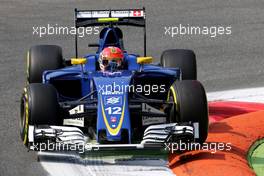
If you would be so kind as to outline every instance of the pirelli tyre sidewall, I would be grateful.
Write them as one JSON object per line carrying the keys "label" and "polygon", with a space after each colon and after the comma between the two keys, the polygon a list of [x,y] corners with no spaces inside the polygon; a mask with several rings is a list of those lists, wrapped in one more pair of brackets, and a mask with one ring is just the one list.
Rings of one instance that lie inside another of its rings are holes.
{"label": "pirelli tyre sidewall", "polygon": [[27,86],[24,90],[21,100],[21,113],[20,132],[24,145],[28,146],[28,135],[29,125],[35,125],[33,126],[42,125],[61,125],[62,123],[62,119],[59,115],[59,106],[57,98],[57,93],[55,88],[51,85],[50,84],[32,83]]}
{"label": "pirelli tyre sidewall", "polygon": [[27,147],[28,141],[28,133],[29,117],[29,99],[28,88],[24,88],[24,90],[22,94],[21,100],[20,111],[20,135],[22,140],[25,146],[26,145]]}
{"label": "pirelli tyre sidewall", "polygon": [[161,64],[163,67],[180,68],[181,70],[182,76],[182,80],[196,80],[197,78],[197,72],[196,57],[195,53],[191,50],[183,49],[170,49],[164,51],[161,56]]}
{"label": "pirelli tyre sidewall", "polygon": [[181,81],[175,81],[170,88],[169,92],[168,93],[168,100],[172,100],[174,101],[174,105],[171,110],[170,113],[169,120],[167,120],[171,123],[180,122],[198,122],[199,124],[199,138],[195,142],[203,143],[206,139],[208,134],[208,122],[209,124],[208,115],[208,107],[206,95],[204,88],[200,82],[196,80],[185,80]]}
{"label": "pirelli tyre sidewall", "polygon": [[27,65],[26,69],[27,75],[27,79],[28,83],[42,83],[42,75],[44,71],[49,70],[53,70],[58,69],[63,67],[63,60],[62,51],[61,47],[60,47],[56,45],[38,45],[31,47],[27,54]]}

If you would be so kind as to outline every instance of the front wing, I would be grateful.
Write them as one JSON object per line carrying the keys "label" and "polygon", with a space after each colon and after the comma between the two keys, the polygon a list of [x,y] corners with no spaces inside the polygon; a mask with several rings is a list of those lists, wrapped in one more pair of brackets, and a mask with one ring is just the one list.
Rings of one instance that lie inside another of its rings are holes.
{"label": "front wing", "polygon": [[[36,127],[31,125],[29,127],[28,139],[29,143],[29,150],[42,150],[41,145],[43,144],[47,145],[56,144],[56,148],[53,147],[53,149],[60,150],[70,150],[72,149],[77,150],[84,149],[87,151],[108,150],[119,149],[159,149],[163,148],[165,143],[175,142],[179,142],[179,140],[183,140],[193,142],[197,138],[199,138],[199,127],[198,123],[181,124],[177,123],[169,123],[171,124],[152,125],[147,128],[144,132],[144,136],[141,142],[136,144],[104,144],[92,143],[92,141],[89,141],[89,137],[84,135],[82,131],[78,127],[60,126],[40,126]],[[75,145],[79,147],[71,147]],[[46,145],[44,149],[48,149]]]}

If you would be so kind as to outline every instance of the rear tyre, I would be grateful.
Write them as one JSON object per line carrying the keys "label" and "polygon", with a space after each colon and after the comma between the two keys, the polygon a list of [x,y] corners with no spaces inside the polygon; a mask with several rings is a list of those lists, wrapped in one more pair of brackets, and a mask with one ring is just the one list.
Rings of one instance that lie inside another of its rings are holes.
{"label": "rear tyre", "polygon": [[196,58],[195,54],[192,50],[178,49],[169,49],[171,50],[166,50],[162,53],[161,58],[161,65],[164,67],[180,68],[182,73],[182,80],[196,80],[197,78]]}
{"label": "rear tyre", "polygon": [[62,124],[62,120],[59,116],[59,106],[57,98],[57,94],[56,90],[52,85],[46,84],[36,83],[32,83],[34,84],[29,84],[24,90],[21,100],[21,113],[20,132],[23,142],[27,147],[28,143],[28,131],[29,125],[58,125]]}
{"label": "rear tyre", "polygon": [[208,109],[207,100],[204,88],[200,82],[195,80],[186,80],[182,81],[175,81],[170,88],[168,95],[169,100],[174,102],[174,106],[172,107],[168,121],[171,123],[180,122],[198,122],[199,124],[199,138],[195,142],[201,143],[205,142],[206,139],[208,134]]}
{"label": "rear tyre", "polygon": [[54,45],[38,45],[30,48],[27,55],[27,79],[29,83],[41,83],[42,81],[42,75],[45,70],[53,70],[58,69],[63,67],[63,62],[62,51],[61,47]]}

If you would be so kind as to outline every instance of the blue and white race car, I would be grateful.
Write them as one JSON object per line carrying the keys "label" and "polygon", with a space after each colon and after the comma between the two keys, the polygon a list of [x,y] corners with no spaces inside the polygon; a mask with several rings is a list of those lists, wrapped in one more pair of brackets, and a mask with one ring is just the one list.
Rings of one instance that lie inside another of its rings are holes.
{"label": "blue and white race car", "polygon": [[[96,52],[78,58],[78,38],[76,34],[76,58],[67,59],[63,58],[61,47],[54,45],[39,45],[31,47],[27,55],[27,85],[24,89],[21,100],[21,136],[24,144],[30,148],[33,143],[51,141],[64,144],[91,143],[93,147],[106,148],[145,148],[164,145],[164,143],[184,141],[201,143],[206,140],[208,132],[208,111],[206,95],[203,86],[197,79],[195,54],[192,50],[172,49],[163,52],[160,62],[154,64],[152,57],[146,57],[146,29],[145,9],[107,10],[75,10],[75,23],[76,27],[104,26],[99,35],[99,43],[88,45],[97,48]],[[122,25],[142,27],[144,31],[144,56],[127,52],[123,45],[123,35],[119,26]],[[115,61],[107,61],[106,64],[110,65],[109,69],[102,70],[100,64],[105,64],[100,60],[103,50],[109,47],[118,48],[123,52],[121,67],[117,66]]]}

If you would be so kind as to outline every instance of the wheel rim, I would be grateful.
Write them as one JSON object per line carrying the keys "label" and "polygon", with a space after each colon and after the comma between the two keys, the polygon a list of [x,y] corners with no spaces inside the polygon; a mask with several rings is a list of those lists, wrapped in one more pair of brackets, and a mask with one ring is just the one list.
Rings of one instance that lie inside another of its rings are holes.
{"label": "wheel rim", "polygon": [[[178,118],[180,118],[178,113],[179,111],[179,109],[177,101],[177,95],[175,90],[173,86],[171,86],[169,91],[168,92],[167,101],[172,102],[174,102],[174,104],[170,111],[169,119],[169,123],[179,122],[177,121],[181,120]],[[174,114],[174,116],[173,118],[171,114]]]}

